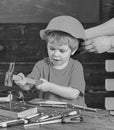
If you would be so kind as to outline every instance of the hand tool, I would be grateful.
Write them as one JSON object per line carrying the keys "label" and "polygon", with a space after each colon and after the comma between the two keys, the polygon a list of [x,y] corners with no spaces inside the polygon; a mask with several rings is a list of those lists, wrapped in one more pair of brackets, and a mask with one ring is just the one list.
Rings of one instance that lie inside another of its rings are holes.
{"label": "hand tool", "polygon": [[62,119],[62,123],[74,123],[81,122],[83,119],[83,117],[82,117],[78,115],[79,116],[75,115],[70,116],[64,117],[63,115]]}
{"label": "hand tool", "polygon": [[79,112],[77,115],[76,113],[78,112],[74,111],[69,111],[64,113],[53,117],[47,118],[43,120],[42,121],[42,122],[27,124],[25,124],[24,127],[26,128],[34,126],[42,125],[47,124],[58,123],[62,122],[60,123],[77,123],[82,121],[82,116],[81,118]]}
{"label": "hand tool", "polygon": [[9,94],[10,98],[9,106],[10,105],[9,109],[11,110],[12,106],[11,107],[12,103],[12,92],[10,90]]}
{"label": "hand tool", "polygon": [[[13,62],[11,62],[9,66],[9,68],[7,72],[6,72],[4,85],[10,87],[12,87],[13,82],[12,77],[12,75],[14,71],[15,63]],[[12,92],[11,91],[9,92],[10,98],[10,103],[9,101],[10,105],[9,103],[10,106],[10,110],[11,108],[11,104],[12,96]]]}
{"label": "hand tool", "polygon": [[13,74],[14,70],[15,64],[14,62],[11,62],[9,66],[9,68],[7,72],[6,72],[4,85],[10,87],[12,87],[13,80],[12,79]]}
{"label": "hand tool", "polygon": [[65,117],[75,115],[79,116],[80,115],[80,111],[70,110],[69,111],[57,114],[50,114],[46,115],[47,117],[45,119],[45,114],[42,119],[42,117],[38,119],[39,122],[43,121],[47,121],[61,118],[61,117]]}
{"label": "hand tool", "polygon": [[25,98],[23,94],[23,92],[19,91],[19,101],[20,99],[25,106],[26,104],[26,103],[24,99]]}
{"label": "hand tool", "polygon": [[51,101],[51,100],[37,99],[37,98],[30,101],[29,102],[29,103],[41,106],[42,107],[52,107],[65,108],[78,109],[84,110],[87,111],[97,112],[98,109],[88,107],[84,106],[81,106],[76,104],[72,104],[65,102]]}
{"label": "hand tool", "polygon": [[68,109],[69,108],[76,109],[74,108],[83,110],[88,111],[97,112],[98,109],[88,107],[84,106],[82,106],[74,104],[67,104]]}
{"label": "hand tool", "polygon": [[31,118],[35,117],[43,113],[36,113],[36,114],[29,116],[25,118],[16,119],[2,122],[0,122],[0,127],[4,127],[3,128],[16,125],[20,125],[27,124]]}
{"label": "hand tool", "polygon": [[0,123],[0,127],[7,127],[15,125],[25,124],[28,123],[28,120],[24,119],[17,119],[13,120],[5,121]]}
{"label": "hand tool", "polygon": [[42,107],[48,107],[61,108],[67,108],[67,105],[63,105],[59,104],[61,105],[57,104],[44,104],[40,103],[42,104],[39,103],[39,106]]}

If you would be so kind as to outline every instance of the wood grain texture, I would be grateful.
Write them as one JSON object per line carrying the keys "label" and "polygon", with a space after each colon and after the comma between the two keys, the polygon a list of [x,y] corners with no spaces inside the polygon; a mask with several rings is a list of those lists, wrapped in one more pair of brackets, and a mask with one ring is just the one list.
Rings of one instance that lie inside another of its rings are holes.
{"label": "wood grain texture", "polygon": [[[83,111],[82,109],[81,114],[82,118],[83,116],[83,121],[79,123],[70,123],[62,124],[60,123],[50,124],[38,126],[28,128],[28,130],[38,130],[36,129],[45,130],[73,130],[86,130],[84,129],[89,130],[113,130],[114,126],[114,117],[109,115],[107,111],[103,110],[98,110],[98,112],[97,113],[93,112],[91,112]],[[54,113],[58,114],[56,113],[60,113],[70,110],[66,108],[65,109],[55,108],[48,108],[50,107],[44,108],[40,107],[38,108],[40,112],[42,112],[46,114]],[[8,127],[7,130],[25,130],[23,126],[19,125],[21,126],[18,126]],[[5,117],[1,117],[0,115],[0,121],[7,120],[9,119]]]}

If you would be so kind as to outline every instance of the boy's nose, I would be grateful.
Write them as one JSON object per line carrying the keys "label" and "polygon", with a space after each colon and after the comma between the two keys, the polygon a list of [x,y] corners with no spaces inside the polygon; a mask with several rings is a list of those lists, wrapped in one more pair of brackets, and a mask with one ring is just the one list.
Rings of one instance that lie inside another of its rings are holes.
{"label": "boy's nose", "polygon": [[59,50],[55,50],[54,52],[54,56],[59,56],[60,54]]}

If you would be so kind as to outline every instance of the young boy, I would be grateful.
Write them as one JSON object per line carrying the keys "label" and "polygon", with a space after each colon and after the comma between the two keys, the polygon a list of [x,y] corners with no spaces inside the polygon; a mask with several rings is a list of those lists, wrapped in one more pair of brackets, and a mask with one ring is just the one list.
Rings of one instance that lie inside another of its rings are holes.
{"label": "young boy", "polygon": [[[85,82],[84,78],[82,65],[76,60],[73,60],[73,59],[69,57],[74,54],[76,52],[81,41],[84,41],[85,38],[84,29],[81,23],[76,19],[70,16],[59,16],[52,19],[49,23],[46,29],[40,31],[40,33],[41,39],[46,41],[47,45],[48,57],[36,63],[32,71],[27,77],[34,79],[37,81],[40,80],[42,83],[34,87],[38,90],[41,90],[43,93],[43,97],[44,99],[53,100],[65,101],[70,102],[72,101],[80,105],[84,105],[84,100]],[[18,80],[14,81],[23,89],[25,90],[29,90],[34,86],[27,83],[25,79],[26,79],[22,73],[17,76],[21,76],[23,80]]]}

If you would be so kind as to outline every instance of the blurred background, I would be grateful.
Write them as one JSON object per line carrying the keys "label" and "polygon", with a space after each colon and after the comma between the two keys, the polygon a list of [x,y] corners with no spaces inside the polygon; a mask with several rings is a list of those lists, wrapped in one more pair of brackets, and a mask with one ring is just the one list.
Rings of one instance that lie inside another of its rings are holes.
{"label": "blurred background", "polygon": [[[113,17],[114,13],[114,0],[0,0],[0,92],[4,91],[4,80],[6,71],[8,71],[10,61],[16,63],[15,68],[15,74],[22,72],[26,75],[32,70],[34,63],[43,58],[47,56],[46,47],[45,42],[40,39],[39,34],[40,30],[46,27],[47,23],[54,17],[60,15],[70,15],[80,20],[85,28],[91,27],[102,23]],[[84,72],[86,84],[86,89],[85,96],[87,107],[104,108],[104,100],[106,96],[110,96],[111,94],[110,92],[106,92],[105,87],[105,78],[113,78],[113,73],[106,72],[105,67],[105,60],[109,59],[113,59],[114,53],[107,53],[99,54],[89,53],[85,52],[87,53],[83,53],[75,54],[73,57],[81,62],[84,68]],[[30,98],[31,94],[25,92],[26,99]],[[14,83],[13,89],[19,89]]]}

